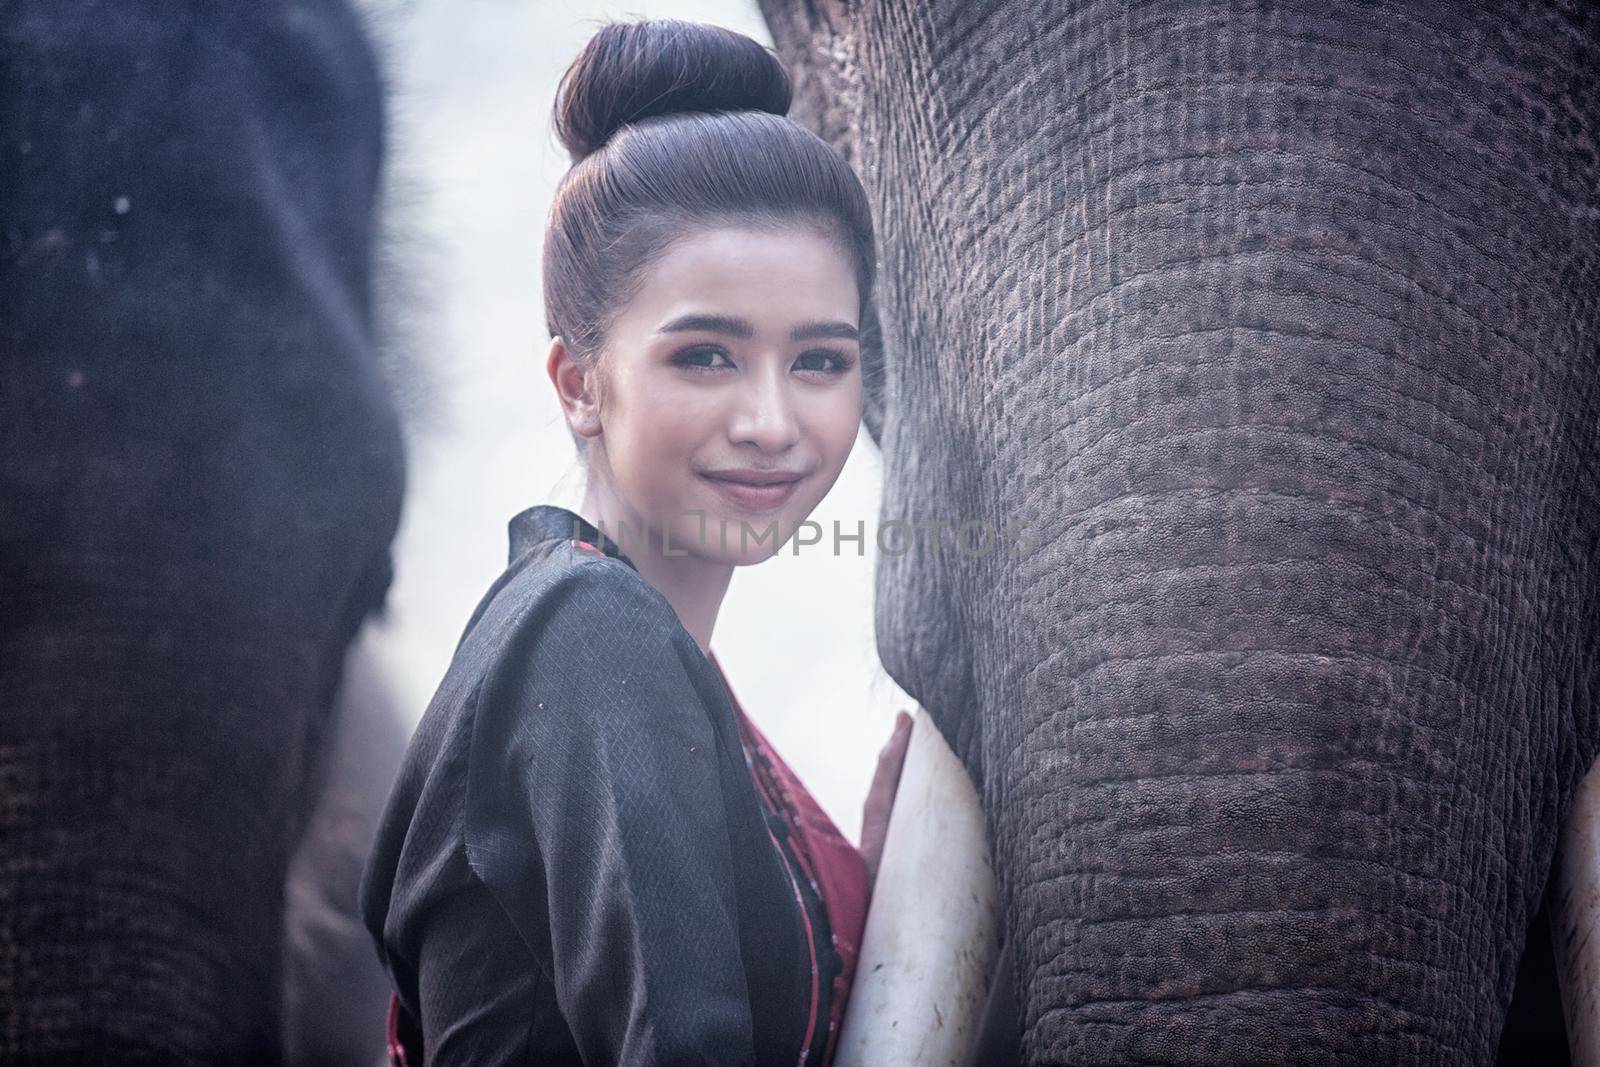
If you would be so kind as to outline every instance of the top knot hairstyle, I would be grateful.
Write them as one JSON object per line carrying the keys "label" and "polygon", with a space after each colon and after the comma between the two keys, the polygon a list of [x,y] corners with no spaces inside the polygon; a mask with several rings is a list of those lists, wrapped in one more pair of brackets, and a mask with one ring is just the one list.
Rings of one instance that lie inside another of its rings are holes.
{"label": "top knot hairstyle", "polygon": [[750,110],[785,116],[791,104],[791,86],[786,70],[770,51],[751,38],[720,27],[668,20],[611,24],[596,34],[568,69],[558,90],[554,120],[556,132],[576,163],[600,148],[619,127],[658,115]]}
{"label": "top knot hairstyle", "polygon": [[635,295],[644,269],[690,231],[723,226],[758,228],[806,226],[836,242],[853,265],[864,312],[875,276],[874,234],[867,195],[855,173],[832,146],[788,118],[792,87],[785,68],[770,50],[753,39],[722,27],[676,20],[607,23],[589,41],[562,77],[556,96],[553,126],[574,161],[556,189],[545,236],[543,281],[547,324],[552,337],[560,336],[579,361],[590,365],[599,357],[613,315]]}

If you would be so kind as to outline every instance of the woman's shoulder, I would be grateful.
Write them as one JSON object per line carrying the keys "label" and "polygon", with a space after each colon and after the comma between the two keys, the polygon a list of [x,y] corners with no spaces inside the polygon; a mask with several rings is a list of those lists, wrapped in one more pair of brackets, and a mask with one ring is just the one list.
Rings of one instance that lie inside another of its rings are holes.
{"label": "woman's shoulder", "polygon": [[574,541],[553,545],[542,557],[512,565],[475,614],[458,647],[458,655],[483,658],[489,667],[526,664],[533,653],[555,653],[541,657],[558,663],[566,658],[606,665],[605,652],[620,655],[694,646],[693,638],[684,629],[669,601],[629,564]]}
{"label": "woman's shoulder", "polygon": [[473,690],[467,704],[474,775],[516,753],[530,759],[545,730],[637,729],[647,732],[682,729],[684,722],[705,723],[722,690],[715,668],[683,626],[670,602],[628,562],[575,544],[552,545],[546,557],[512,575],[466,636],[457,656],[472,662]]}
{"label": "woman's shoulder", "polygon": [[695,690],[704,690],[717,681],[713,668],[664,595],[628,563],[576,542],[553,546],[547,558],[514,575],[464,642],[481,646],[487,659],[479,702],[497,708],[520,705],[519,691],[535,688],[561,694],[566,714],[583,713],[602,697],[608,706],[632,703],[621,700],[625,686],[657,688],[690,678]]}
{"label": "woman's shoulder", "polygon": [[666,599],[626,562],[578,549],[568,558],[561,549],[552,573],[511,582],[506,588],[506,606],[486,613],[484,639],[494,647],[467,709],[464,832],[471,866],[490,887],[514,897],[525,879],[538,874],[525,845],[533,835],[530,798],[541,797],[558,809],[590,794],[613,797],[623,788],[608,776],[650,774],[643,752],[680,752],[708,760],[715,749],[718,679]]}
{"label": "woman's shoulder", "polygon": [[[423,793],[427,780],[458,781],[474,750],[493,749],[510,742],[528,715],[524,702],[537,690],[581,694],[643,674],[693,669],[694,641],[683,628],[669,602],[626,562],[561,542],[515,558],[481,598],[411,738],[397,785]],[[576,702],[580,710],[596,703],[589,699]],[[540,698],[532,695],[534,711]]]}
{"label": "woman's shoulder", "polygon": [[[523,868],[524,812],[508,798],[535,772],[548,778],[568,772],[540,754],[602,728],[617,728],[627,717],[642,718],[641,708],[659,708],[662,722],[705,717],[698,701],[712,697],[703,680],[695,678],[697,648],[666,599],[626,562],[561,542],[515,558],[481,600],[408,745],[373,851],[362,895],[372,928],[381,930],[395,880],[406,882],[413,896],[450,874],[463,843],[474,870],[506,880]],[[578,777],[568,777],[572,788],[586,787]]]}
{"label": "woman's shoulder", "polygon": [[512,554],[509,564],[484,593],[463,630],[456,651],[502,635],[507,627],[537,622],[544,613],[562,607],[567,611],[600,607],[611,601],[628,601],[634,611],[672,614],[670,603],[629,563],[609,555],[580,538],[550,539]]}

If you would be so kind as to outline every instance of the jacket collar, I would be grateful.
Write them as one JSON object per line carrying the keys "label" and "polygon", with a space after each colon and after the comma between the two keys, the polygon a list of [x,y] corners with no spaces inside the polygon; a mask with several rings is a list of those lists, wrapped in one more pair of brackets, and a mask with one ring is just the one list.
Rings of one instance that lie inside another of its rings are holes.
{"label": "jacket collar", "polygon": [[557,505],[541,504],[528,508],[514,516],[508,524],[510,546],[509,559],[513,562],[527,552],[542,547],[547,550],[553,542],[565,542],[578,539],[598,548],[606,555],[618,559],[637,572],[637,567],[621,550],[617,543],[577,513]]}

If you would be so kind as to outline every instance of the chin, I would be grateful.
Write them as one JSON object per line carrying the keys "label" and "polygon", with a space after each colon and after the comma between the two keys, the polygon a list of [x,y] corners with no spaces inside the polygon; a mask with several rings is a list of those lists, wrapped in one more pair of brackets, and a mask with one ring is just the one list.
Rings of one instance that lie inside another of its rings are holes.
{"label": "chin", "polygon": [[731,550],[727,553],[716,556],[717,562],[736,567],[754,566],[772,558],[777,553],[769,551],[750,551],[742,553]]}
{"label": "chin", "polygon": [[[795,530],[810,512],[791,509],[775,513],[746,513],[731,511],[708,514],[706,543],[703,553],[707,558],[738,566],[748,566],[770,559],[792,540]],[[726,541],[718,540],[718,522],[725,523]],[[779,530],[776,538],[767,534],[767,528],[775,522]],[[749,528],[746,534],[741,522]]]}

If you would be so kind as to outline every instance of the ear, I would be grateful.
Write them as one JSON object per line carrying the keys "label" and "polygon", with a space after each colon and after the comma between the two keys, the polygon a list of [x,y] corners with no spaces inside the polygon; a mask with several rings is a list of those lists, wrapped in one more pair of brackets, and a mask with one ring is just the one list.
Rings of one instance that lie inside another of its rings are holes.
{"label": "ear", "polygon": [[599,394],[595,387],[597,374],[595,368],[586,367],[579,362],[559,335],[552,339],[547,356],[547,369],[568,422],[573,431],[585,437],[596,437],[601,431],[599,412]]}

